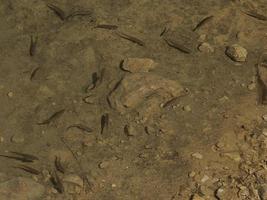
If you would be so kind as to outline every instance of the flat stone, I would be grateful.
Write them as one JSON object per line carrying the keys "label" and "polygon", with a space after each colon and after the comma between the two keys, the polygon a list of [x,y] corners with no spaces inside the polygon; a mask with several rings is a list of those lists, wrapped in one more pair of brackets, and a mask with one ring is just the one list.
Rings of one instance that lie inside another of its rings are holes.
{"label": "flat stone", "polygon": [[111,106],[123,114],[129,111],[134,110],[143,111],[144,114],[153,114],[159,108],[161,103],[165,103],[174,98],[182,95],[183,91],[184,91],[181,85],[176,81],[168,79],[158,75],[147,73],[132,73],[134,74],[129,74],[124,77],[116,89],[109,97],[109,99]]}
{"label": "flat stone", "polygon": [[123,61],[123,63],[122,68],[127,71],[134,73],[141,72],[148,72],[156,67],[156,63],[151,59],[147,58],[128,58]]}
{"label": "flat stone", "polygon": [[15,134],[11,137],[11,141],[14,143],[18,143],[17,144],[25,142],[23,141],[25,140],[23,135],[19,134]]}
{"label": "flat stone", "polygon": [[40,184],[29,178],[17,177],[2,183],[0,183],[0,199],[3,200],[40,200],[43,195],[45,191],[45,190],[44,186]]}
{"label": "flat stone", "polygon": [[233,61],[240,62],[245,62],[247,57],[248,52],[247,51],[245,48],[237,44],[234,44],[234,45],[227,47],[226,52],[225,52],[227,56],[231,58]]}

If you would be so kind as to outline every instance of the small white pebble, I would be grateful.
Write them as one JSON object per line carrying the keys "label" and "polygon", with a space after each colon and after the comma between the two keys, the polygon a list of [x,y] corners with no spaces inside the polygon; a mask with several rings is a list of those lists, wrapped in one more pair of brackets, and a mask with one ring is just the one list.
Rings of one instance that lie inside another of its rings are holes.
{"label": "small white pebble", "polygon": [[191,156],[194,158],[199,159],[203,159],[203,155],[197,152],[195,154],[194,152]]}
{"label": "small white pebble", "polygon": [[187,105],[183,107],[183,110],[187,112],[190,112],[192,110],[190,106],[188,105]]}
{"label": "small white pebble", "polygon": [[196,173],[196,172],[193,171],[191,172],[187,175],[191,178],[195,177]]}
{"label": "small white pebble", "polygon": [[254,90],[256,87],[256,83],[251,83],[247,86],[249,88],[247,89],[251,91]]}
{"label": "small white pebble", "polygon": [[266,114],[262,116],[262,119],[265,121],[267,121],[267,114]]}
{"label": "small white pebble", "polygon": [[201,180],[202,183],[204,183],[209,180],[209,177],[206,175],[205,174]]}
{"label": "small white pebble", "polygon": [[11,98],[14,96],[13,92],[8,92],[7,95],[10,99]]}

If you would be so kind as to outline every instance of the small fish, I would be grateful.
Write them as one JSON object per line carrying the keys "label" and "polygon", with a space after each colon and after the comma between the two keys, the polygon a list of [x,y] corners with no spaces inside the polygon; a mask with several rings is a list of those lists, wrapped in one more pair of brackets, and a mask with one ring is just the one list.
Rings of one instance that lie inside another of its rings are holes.
{"label": "small fish", "polygon": [[39,125],[44,125],[49,124],[53,121],[61,116],[65,111],[65,109],[61,109],[63,110],[60,110],[51,115],[50,117],[42,122],[36,123]]}
{"label": "small fish", "polygon": [[118,29],[118,26],[114,25],[105,24],[102,24],[95,26],[95,28],[99,28],[103,29],[114,30]]}
{"label": "small fish", "polygon": [[65,172],[65,170],[63,166],[62,165],[60,157],[57,157],[56,155],[55,160],[55,166],[58,171],[64,174]]}
{"label": "small fish", "polygon": [[116,34],[122,38],[123,38],[137,44],[141,46],[145,46],[145,43],[139,39],[137,38],[124,33],[117,31]]}
{"label": "small fish", "polygon": [[12,153],[25,158],[29,159],[33,161],[35,160],[39,160],[39,158],[33,155],[29,154],[21,153],[12,151],[9,153]]}
{"label": "small fish", "polygon": [[162,107],[165,108],[174,104],[178,98],[179,97],[176,97],[172,98],[172,99],[168,101],[164,104],[163,105]]}
{"label": "small fish", "polygon": [[266,21],[267,21],[267,16],[262,15],[257,13],[258,12],[252,11],[243,11],[246,15],[250,16],[259,20]]}
{"label": "small fish", "polygon": [[16,160],[23,162],[33,162],[33,160],[25,157],[13,156],[6,155],[2,155],[0,154],[1,157],[3,157]]}
{"label": "small fish", "polygon": [[96,88],[97,84],[97,83],[99,79],[97,72],[94,72],[92,75],[92,84],[89,85],[86,90],[88,92],[90,90],[92,90]]}
{"label": "small fish", "polygon": [[72,124],[74,125],[70,125],[67,129],[73,128],[77,128],[83,131],[88,132],[89,133],[94,131],[90,128],[82,124]]}
{"label": "small fish", "polygon": [[195,27],[193,30],[194,31],[195,31],[205,24],[211,20],[214,16],[211,15],[211,16],[206,17],[199,22]]}
{"label": "small fish", "polygon": [[52,4],[47,4],[48,8],[50,8],[63,22],[66,18],[66,16],[64,11],[58,7]]}
{"label": "small fish", "polygon": [[34,80],[33,79],[36,74],[40,69],[40,67],[36,67],[36,69],[35,67],[31,73],[30,78],[30,80]]}
{"label": "small fish", "polygon": [[167,27],[165,27],[161,33],[160,36],[163,36],[166,32],[167,31]]}
{"label": "small fish", "polygon": [[65,19],[67,19],[67,20],[76,16],[85,16],[92,15],[92,11],[75,11],[73,12],[66,17]]}
{"label": "small fish", "polygon": [[101,121],[101,134],[103,134],[105,128],[108,128],[109,122],[109,114],[107,113],[103,115],[102,114]]}
{"label": "small fish", "polygon": [[50,179],[54,187],[59,193],[63,193],[64,191],[64,187],[61,180],[58,175],[56,171],[55,170],[53,174],[51,174],[51,178]]}
{"label": "small fish", "polygon": [[124,78],[123,76],[114,86],[111,91],[110,91],[108,96],[110,96],[119,86]]}
{"label": "small fish", "polygon": [[34,56],[36,51],[38,37],[36,35],[35,39],[32,35],[31,37],[30,45],[29,52],[30,56]]}
{"label": "small fish", "polygon": [[121,83],[123,79],[123,76],[114,86],[110,92],[108,94],[106,98],[108,104],[111,109],[112,107],[112,105],[110,99],[111,94],[118,88]]}
{"label": "small fish", "polygon": [[189,54],[191,53],[191,50],[188,48],[182,45],[170,40],[166,39],[164,39],[165,41],[169,46],[174,48],[184,53]]}
{"label": "small fish", "polygon": [[32,174],[37,175],[41,174],[39,173],[41,172],[31,167],[24,165],[20,165],[18,166],[13,167],[19,169],[20,169]]}

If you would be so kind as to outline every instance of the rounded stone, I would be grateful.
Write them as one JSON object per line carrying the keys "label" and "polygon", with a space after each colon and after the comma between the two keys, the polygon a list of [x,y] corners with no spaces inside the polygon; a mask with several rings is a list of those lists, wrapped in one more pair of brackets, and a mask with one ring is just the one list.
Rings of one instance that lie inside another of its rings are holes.
{"label": "rounded stone", "polygon": [[248,54],[247,50],[243,47],[237,44],[234,44],[234,45],[227,47],[226,52],[225,52],[227,56],[231,58],[233,61],[240,62],[245,62],[247,58],[247,54]]}

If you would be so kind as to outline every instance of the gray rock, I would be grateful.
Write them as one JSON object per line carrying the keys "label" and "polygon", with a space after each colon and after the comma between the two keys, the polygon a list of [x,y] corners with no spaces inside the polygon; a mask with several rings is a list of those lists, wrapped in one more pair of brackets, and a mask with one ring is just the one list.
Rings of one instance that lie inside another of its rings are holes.
{"label": "gray rock", "polygon": [[246,61],[247,55],[248,53],[246,49],[241,46],[237,44],[234,44],[234,45],[227,47],[226,51],[226,55],[232,59],[234,61],[238,62],[242,62]]}
{"label": "gray rock", "polygon": [[29,178],[18,177],[2,183],[0,183],[0,199],[3,200],[40,200],[43,195],[45,191],[45,190],[44,186],[40,184]]}

